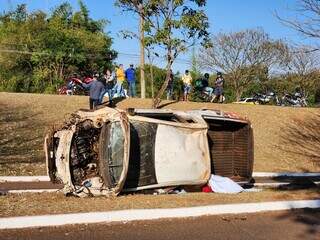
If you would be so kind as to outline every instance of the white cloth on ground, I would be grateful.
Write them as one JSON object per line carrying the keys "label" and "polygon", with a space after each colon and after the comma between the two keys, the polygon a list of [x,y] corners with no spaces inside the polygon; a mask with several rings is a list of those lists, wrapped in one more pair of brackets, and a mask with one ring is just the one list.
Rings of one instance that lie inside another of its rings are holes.
{"label": "white cloth on ground", "polygon": [[240,185],[236,183],[232,180],[230,178],[218,176],[219,175],[211,175],[211,177],[208,183],[208,184],[211,188],[213,192],[220,193],[239,193],[243,191],[244,190]]}

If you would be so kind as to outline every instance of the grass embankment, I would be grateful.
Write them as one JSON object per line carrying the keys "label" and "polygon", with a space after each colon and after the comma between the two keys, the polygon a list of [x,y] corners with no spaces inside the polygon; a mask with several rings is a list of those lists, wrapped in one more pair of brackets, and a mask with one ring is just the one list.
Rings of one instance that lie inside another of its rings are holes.
{"label": "grass embankment", "polygon": [[[272,171],[276,172],[285,171],[320,171],[320,164],[316,165],[315,161],[319,163],[320,129],[320,109],[310,108],[297,108],[253,105],[194,103],[179,102],[169,104],[164,100],[165,108],[185,110],[202,108],[217,109],[235,112],[251,120],[254,129],[255,147],[255,156],[254,171]],[[0,175],[31,175],[46,174],[43,147],[43,141],[45,133],[53,124],[59,124],[71,113],[79,109],[88,107],[88,96],[67,96],[9,93],[0,93]],[[151,107],[151,100],[129,99],[118,103],[117,107],[124,109],[130,107],[146,108]],[[301,132],[304,134],[296,134]]]}
{"label": "grass embankment", "polygon": [[262,192],[246,192],[238,194],[197,193],[193,193],[174,195],[147,195],[139,194],[122,196],[110,198],[101,197],[91,198],[85,198],[65,197],[62,193],[12,194],[0,197],[0,217],[49,214],[74,213],[96,211],[105,211],[131,209],[171,208],[201,206],[216,204],[243,203],[292,200],[313,199],[319,199],[319,189],[289,191],[271,190],[265,190]]}

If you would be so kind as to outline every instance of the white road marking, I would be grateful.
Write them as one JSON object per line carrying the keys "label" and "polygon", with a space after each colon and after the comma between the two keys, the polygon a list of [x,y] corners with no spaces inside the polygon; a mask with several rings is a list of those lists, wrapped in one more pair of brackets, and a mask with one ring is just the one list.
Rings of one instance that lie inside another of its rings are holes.
{"label": "white road marking", "polygon": [[144,209],[128,210],[104,212],[94,212],[84,213],[66,214],[52,215],[32,216],[18,217],[0,218],[0,229],[14,229],[36,227],[42,227],[59,226],[71,224],[78,224],[103,223],[143,220],[149,220],[171,218],[175,218],[196,217],[208,215],[232,214],[251,213],[269,211],[274,211],[294,209],[305,208],[320,208],[320,200],[302,200],[298,201],[282,201],[272,202],[252,203],[234,204],[216,205],[185,208],[161,209]]}

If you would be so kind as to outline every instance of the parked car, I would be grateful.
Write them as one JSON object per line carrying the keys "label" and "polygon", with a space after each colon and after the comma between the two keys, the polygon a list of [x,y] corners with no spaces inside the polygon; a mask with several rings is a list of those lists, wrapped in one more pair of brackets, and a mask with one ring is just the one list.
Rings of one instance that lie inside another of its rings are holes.
{"label": "parked car", "polygon": [[240,117],[236,114],[210,110],[178,111],[172,110],[136,109],[123,110],[104,107],[95,111],[79,111],[71,116],[70,120],[59,128],[51,130],[45,138],[45,149],[48,173],[52,182],[62,182],[64,186],[63,193],[81,196],[116,195],[122,192],[181,186],[201,186],[207,183],[212,174],[230,177],[234,180],[240,182],[247,182],[251,180],[253,164],[253,134],[251,125],[249,121]]}
{"label": "parked car", "polygon": [[238,104],[243,104],[252,105],[259,104],[259,103],[255,98],[251,97],[247,98],[241,98],[240,101],[232,102]]}

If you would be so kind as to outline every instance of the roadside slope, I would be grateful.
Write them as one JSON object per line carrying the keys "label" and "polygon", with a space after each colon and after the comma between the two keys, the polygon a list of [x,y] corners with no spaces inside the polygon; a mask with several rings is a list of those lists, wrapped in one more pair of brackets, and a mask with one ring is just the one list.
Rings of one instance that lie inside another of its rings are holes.
{"label": "roadside slope", "polygon": [[[254,129],[255,145],[255,158],[254,171],[288,172],[293,171],[320,171],[319,157],[318,152],[320,131],[315,127],[320,125],[320,110],[312,108],[296,108],[269,106],[231,104],[220,104],[184,102],[172,103],[164,100],[163,107],[167,108],[184,110],[206,108],[235,112],[251,120]],[[67,96],[13,93],[0,93],[0,175],[22,175],[45,174],[43,147],[43,138],[47,130],[54,124],[60,123],[71,113],[80,108],[87,108],[88,97],[82,96]],[[151,107],[151,100],[128,99],[116,104],[120,108],[136,107],[143,108]],[[297,135],[302,130],[303,134]],[[318,165],[314,164],[318,159]]]}

